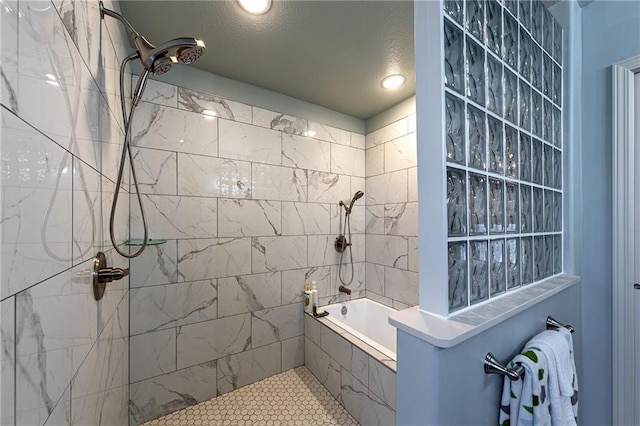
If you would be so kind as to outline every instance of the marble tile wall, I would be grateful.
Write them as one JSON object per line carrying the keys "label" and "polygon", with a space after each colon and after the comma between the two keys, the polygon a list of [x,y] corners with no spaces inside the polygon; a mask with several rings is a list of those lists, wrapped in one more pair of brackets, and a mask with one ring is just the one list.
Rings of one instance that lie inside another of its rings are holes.
{"label": "marble tile wall", "polygon": [[405,117],[366,135],[366,187],[365,191],[366,207],[365,219],[366,243],[366,296],[397,309],[401,309],[418,304],[418,217],[416,139],[415,113]]}
{"label": "marble tile wall", "polygon": [[[3,0],[0,13],[2,40],[0,45],[2,154],[2,263],[0,269],[0,309],[1,323],[0,382],[1,388],[0,423],[10,425],[101,425],[126,424],[128,407],[129,333],[129,284],[127,279],[110,284],[104,299],[98,302],[93,299],[90,275],[93,258],[98,251],[105,251],[111,264],[127,268],[128,261],[114,254],[108,234],[108,214],[115,184],[115,173],[123,136],[116,74],[125,48],[120,29],[102,22],[97,1],[69,1]],[[129,205],[126,195],[119,208],[116,240],[128,240]],[[111,1],[105,1],[106,7],[117,8]]]}
{"label": "marble tile wall", "polygon": [[[139,171],[151,238],[166,239],[168,243],[152,247],[131,262],[131,358],[130,391],[131,423],[137,424],[224,393],[304,363],[304,336],[302,294],[305,280],[316,280],[322,304],[341,299],[338,290],[339,255],[332,247],[340,225],[338,201],[351,199],[353,192],[365,189],[365,148],[363,135],[156,81],[149,81],[134,124],[135,161]],[[365,296],[365,208],[363,199],[354,209],[352,223],[354,258],[353,298]],[[141,215],[132,200],[131,219],[133,237],[142,236]]]}

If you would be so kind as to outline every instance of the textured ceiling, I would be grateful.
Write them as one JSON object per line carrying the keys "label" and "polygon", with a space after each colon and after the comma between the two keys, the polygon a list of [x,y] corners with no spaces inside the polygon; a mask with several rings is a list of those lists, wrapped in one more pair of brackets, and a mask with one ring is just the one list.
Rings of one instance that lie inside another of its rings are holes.
{"label": "textured ceiling", "polygon": [[[192,36],[204,40],[207,47],[205,55],[192,65],[219,75],[265,88],[353,116],[365,119],[385,110],[415,93],[413,25],[413,1],[275,1],[269,13],[261,16],[248,15],[235,1],[120,1],[123,14],[142,35],[155,45],[179,36]],[[408,79],[404,86],[394,91],[385,90],[380,85],[381,78],[391,73],[404,73]]]}

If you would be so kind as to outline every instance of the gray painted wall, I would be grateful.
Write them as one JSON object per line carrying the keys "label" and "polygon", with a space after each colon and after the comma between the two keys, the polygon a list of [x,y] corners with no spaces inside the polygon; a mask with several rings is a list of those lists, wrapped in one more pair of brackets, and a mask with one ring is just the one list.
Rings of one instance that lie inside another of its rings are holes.
{"label": "gray painted wall", "polygon": [[[559,320],[576,326],[581,331],[580,310],[579,304],[581,285],[576,285],[492,328],[452,348],[444,350],[428,344],[403,332],[398,331],[397,408],[397,424],[406,426],[413,425],[498,425],[499,402],[502,390],[503,377],[496,375],[486,375],[483,370],[483,359],[487,352],[492,352],[503,361],[510,360],[531,337],[544,329],[544,323],[548,314]],[[577,369],[582,372],[580,354],[576,354]],[[580,332],[574,336],[576,348],[580,346]]]}
{"label": "gray painted wall", "polygon": [[640,54],[640,1],[595,1],[582,9],[583,40],[582,85],[583,89],[582,142],[582,166],[584,170],[599,170],[599,173],[585,173],[582,180],[582,210],[589,213],[583,224],[582,267],[583,287],[582,311],[584,334],[582,351],[591,353],[589,357],[584,357],[582,381],[582,423],[595,425],[610,424],[612,419],[610,366],[611,362],[611,254],[611,239],[610,234],[612,227],[611,204],[612,171],[611,112],[611,65],[621,60]]}

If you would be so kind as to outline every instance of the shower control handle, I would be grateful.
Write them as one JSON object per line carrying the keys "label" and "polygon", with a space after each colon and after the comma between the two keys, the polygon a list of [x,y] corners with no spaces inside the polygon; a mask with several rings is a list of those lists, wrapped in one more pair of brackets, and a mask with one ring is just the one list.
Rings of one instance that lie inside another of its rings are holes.
{"label": "shower control handle", "polygon": [[118,268],[108,267],[106,257],[103,252],[98,252],[94,260],[92,276],[93,280],[93,291],[95,300],[100,300],[104,295],[106,288],[106,284],[115,280],[119,280],[129,275],[129,268]]}

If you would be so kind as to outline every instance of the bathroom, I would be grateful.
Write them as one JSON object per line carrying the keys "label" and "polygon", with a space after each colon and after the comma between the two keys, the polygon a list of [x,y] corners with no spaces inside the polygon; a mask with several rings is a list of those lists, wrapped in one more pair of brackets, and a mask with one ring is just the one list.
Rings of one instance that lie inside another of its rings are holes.
{"label": "bathroom", "polygon": [[[1,21],[2,119],[2,287],[0,307],[2,337],[0,416],[1,425],[137,425],[204,401],[220,399],[282,373],[305,368],[361,424],[495,424],[502,378],[482,372],[483,356],[490,351],[506,362],[542,326],[547,314],[573,325],[580,382],[580,424],[612,424],[612,262],[611,231],[612,143],[610,65],[640,54],[640,6],[635,2],[615,1],[543,2],[564,32],[561,58],[553,57],[562,71],[562,124],[562,185],[545,189],[562,195],[562,233],[562,265],[541,283],[472,306],[471,299],[452,318],[446,267],[448,242],[460,243],[463,237],[447,235],[445,146],[429,142],[444,124],[444,93],[456,97],[434,70],[444,59],[440,2],[377,2],[377,17],[387,10],[387,25],[414,27],[409,41],[400,46],[411,69],[386,71],[406,73],[407,82],[394,92],[379,88],[369,112],[346,114],[347,105],[328,98],[346,89],[336,83],[322,106],[286,95],[297,82],[296,68],[285,70],[279,91],[195,68],[200,62],[235,53],[224,46],[244,34],[298,22],[277,19],[278,11],[307,5],[317,18],[329,7],[344,8],[331,16],[350,17],[374,7],[366,2],[277,2],[263,15],[248,15],[233,1],[219,6],[220,11],[246,23],[218,40],[207,40],[203,58],[149,79],[131,125],[132,156],[150,239],[141,255],[129,260],[112,249],[110,218],[123,146],[125,122],[120,104],[120,64],[132,51],[124,24],[109,16],[101,18],[99,1],[2,1]],[[370,345],[338,333],[327,318],[316,319],[303,312],[305,281],[316,282],[320,307],[349,300],[369,299],[398,310],[392,322],[398,330],[396,361],[375,350],[360,358],[365,371],[343,360],[344,351],[353,354]],[[180,16],[180,5],[169,2],[131,4],[106,1],[103,6],[130,19],[136,29],[154,42],[186,35],[199,38],[198,26]],[[127,159],[113,224],[114,238],[122,250],[138,250],[145,232]],[[485,325],[462,342],[443,349],[418,331],[425,312],[435,324],[460,323],[485,314]],[[108,267],[130,268],[128,277],[107,283],[102,300],[96,301],[92,285],[94,257],[102,250]],[[486,2],[506,16],[524,5],[541,11],[540,3],[525,1]],[[126,71],[124,94],[130,95],[143,68],[133,63]],[[523,308],[507,318],[502,314],[512,295],[527,298]],[[359,190],[365,194],[353,203],[346,233],[344,207]],[[342,233],[351,244],[342,257],[333,244]],[[358,40],[347,25],[332,35]],[[326,59],[322,56],[304,66],[320,69]],[[378,86],[383,74],[361,78]],[[395,100],[376,112],[385,95]],[[348,295],[338,288],[352,277]],[[319,44],[306,40],[305,50],[319,49]],[[327,74],[338,81],[335,65]],[[312,76],[326,79],[323,69]]]}

